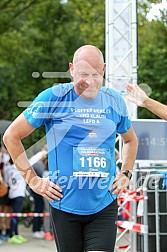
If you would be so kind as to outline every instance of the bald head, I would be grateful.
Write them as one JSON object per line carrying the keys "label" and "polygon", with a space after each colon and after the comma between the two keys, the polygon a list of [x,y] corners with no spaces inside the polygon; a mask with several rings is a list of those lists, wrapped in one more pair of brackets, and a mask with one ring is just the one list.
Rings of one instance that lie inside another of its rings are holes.
{"label": "bald head", "polygon": [[81,47],[74,53],[73,62],[69,62],[70,71],[71,75],[73,78],[74,89],[77,95],[81,96],[86,99],[92,99],[96,97],[101,87],[103,82],[103,78],[105,69],[105,65],[103,55],[101,51],[96,47],[91,45],[85,45]]}
{"label": "bald head", "polygon": [[79,61],[83,61],[83,60],[87,62],[91,65],[93,66],[96,65],[102,65],[100,64],[104,65],[104,60],[102,52],[96,47],[91,45],[85,45],[83,46],[78,49],[77,50],[74,54],[73,60],[73,64],[75,64]]}

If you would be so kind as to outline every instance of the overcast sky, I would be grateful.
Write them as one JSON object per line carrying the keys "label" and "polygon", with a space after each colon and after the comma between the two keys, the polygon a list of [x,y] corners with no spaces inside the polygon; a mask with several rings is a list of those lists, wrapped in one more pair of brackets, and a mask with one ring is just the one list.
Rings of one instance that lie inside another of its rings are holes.
{"label": "overcast sky", "polygon": [[167,0],[162,0],[162,3],[156,4],[152,3],[151,5],[152,7],[150,11],[147,15],[148,20],[150,21],[154,19],[158,19],[156,18],[160,17],[160,10],[166,9],[167,11]]}

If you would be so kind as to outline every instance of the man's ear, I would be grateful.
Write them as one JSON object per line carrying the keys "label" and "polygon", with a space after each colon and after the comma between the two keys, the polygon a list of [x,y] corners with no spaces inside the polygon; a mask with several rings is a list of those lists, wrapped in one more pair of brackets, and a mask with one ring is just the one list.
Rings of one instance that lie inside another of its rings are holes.
{"label": "man's ear", "polygon": [[69,64],[69,68],[71,76],[73,77],[73,63],[70,62]]}
{"label": "man's ear", "polygon": [[103,71],[105,71],[106,67],[106,63],[104,63]]}

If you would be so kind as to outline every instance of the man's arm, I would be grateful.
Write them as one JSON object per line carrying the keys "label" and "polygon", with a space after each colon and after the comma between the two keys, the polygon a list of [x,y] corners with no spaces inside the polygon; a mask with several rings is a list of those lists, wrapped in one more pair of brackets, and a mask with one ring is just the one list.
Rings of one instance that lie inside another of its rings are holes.
{"label": "man's arm", "polygon": [[29,135],[35,130],[29,123],[23,114],[20,114],[15,120],[9,127],[6,131],[4,135],[3,140],[11,157],[17,168],[25,180],[34,191],[47,199],[53,202],[52,198],[53,199],[59,200],[62,196],[60,192],[61,192],[61,188],[50,181],[46,179],[43,179],[38,176],[37,175],[32,167],[29,162],[23,145],[22,143],[22,139],[23,139]]}
{"label": "man's arm", "polygon": [[138,144],[137,137],[132,127],[127,132],[121,135],[121,136],[123,140],[122,158],[122,165],[121,170],[132,170],[134,165],[137,153],[138,148]]}
{"label": "man's arm", "polygon": [[122,164],[121,171],[118,175],[117,173],[117,175],[113,185],[111,189],[114,189],[113,194],[118,194],[118,197],[122,192],[122,190],[128,187],[130,182],[129,178],[127,177],[122,173],[121,174],[122,171],[129,170],[133,170],[133,168],[135,161],[137,153],[138,145],[138,143],[136,135],[132,127],[127,131],[127,132],[121,135],[121,136],[123,140],[122,160]]}

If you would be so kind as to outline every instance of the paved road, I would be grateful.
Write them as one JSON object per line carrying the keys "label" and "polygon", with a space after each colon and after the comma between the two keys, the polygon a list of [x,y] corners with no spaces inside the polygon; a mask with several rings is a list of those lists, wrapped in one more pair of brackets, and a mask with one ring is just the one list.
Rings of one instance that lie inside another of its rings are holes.
{"label": "paved road", "polygon": [[[20,235],[23,235],[28,241],[27,243],[19,244],[10,244],[6,242],[4,242],[1,244],[0,245],[0,252],[38,252],[36,251],[45,252],[57,252],[57,250],[54,241],[48,241],[41,239],[36,239],[32,237],[32,235],[31,228],[25,228],[24,226],[20,225],[19,227],[19,231]],[[19,251],[20,250],[22,251]]]}
{"label": "paved road", "polygon": [[[0,252],[37,252],[37,251],[42,252],[57,252],[57,250],[54,241],[47,241],[43,239],[36,239],[32,237],[32,233],[31,228],[26,228],[22,225],[20,225],[19,228],[19,234],[23,236],[28,240],[27,243],[19,244],[9,244],[8,242],[4,242],[1,244],[0,245]],[[127,235],[124,239],[122,236],[121,240],[116,246],[127,244],[130,242],[128,242],[129,238],[129,234],[127,234]],[[115,249],[116,252],[122,252],[125,250],[121,249]],[[71,252],[73,251],[68,251]],[[20,248],[20,251],[19,250]]]}

